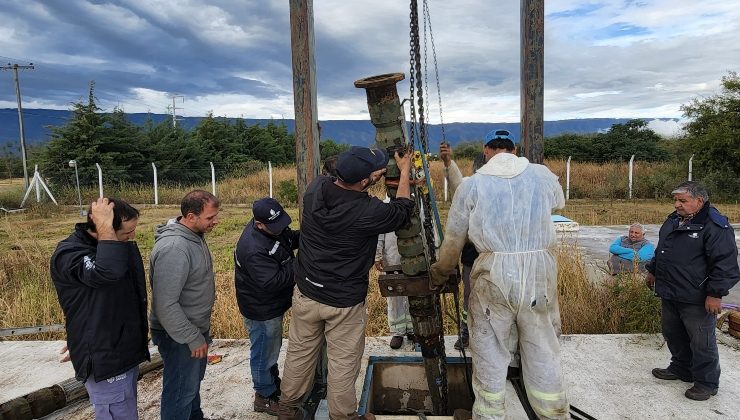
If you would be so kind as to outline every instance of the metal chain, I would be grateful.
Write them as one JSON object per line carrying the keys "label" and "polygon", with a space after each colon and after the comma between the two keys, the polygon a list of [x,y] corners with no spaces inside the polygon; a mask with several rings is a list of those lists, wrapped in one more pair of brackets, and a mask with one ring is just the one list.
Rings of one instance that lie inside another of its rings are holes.
{"label": "metal chain", "polygon": [[[432,51],[434,70],[436,81],[436,85],[437,91],[441,133],[441,141],[446,143],[445,129],[443,117],[443,111],[439,78],[438,65],[433,33],[432,28],[431,18],[428,5],[427,0],[423,0],[424,7],[423,11],[425,15],[424,20],[429,24],[429,35]],[[426,50],[426,44],[425,45],[425,52]],[[426,42],[426,36],[424,41]]]}
{"label": "metal chain", "polygon": [[446,366],[445,334],[444,333],[444,318],[441,303],[440,295],[436,295],[436,303],[439,315],[440,341],[440,348],[441,352],[440,357],[440,372],[442,379],[441,389],[442,403],[442,411],[441,415],[448,415],[448,378]]}

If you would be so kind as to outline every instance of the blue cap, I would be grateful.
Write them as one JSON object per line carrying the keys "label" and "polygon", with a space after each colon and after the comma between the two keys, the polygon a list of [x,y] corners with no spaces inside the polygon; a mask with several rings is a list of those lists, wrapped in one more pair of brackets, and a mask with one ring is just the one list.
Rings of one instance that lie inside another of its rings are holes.
{"label": "blue cap", "polygon": [[504,139],[513,141],[513,140],[509,131],[504,129],[494,129],[485,135],[484,139],[484,143],[487,143],[492,140],[499,139]]}
{"label": "blue cap", "polygon": [[281,233],[292,221],[291,217],[285,211],[278,201],[272,198],[267,197],[255,201],[252,208],[254,217],[255,220],[265,224],[272,233],[277,234]]}
{"label": "blue cap", "polygon": [[353,184],[367,178],[369,178],[370,174],[386,167],[389,159],[388,155],[383,150],[357,146],[352,146],[350,149],[339,154],[336,164],[336,173],[338,178],[346,183]]}

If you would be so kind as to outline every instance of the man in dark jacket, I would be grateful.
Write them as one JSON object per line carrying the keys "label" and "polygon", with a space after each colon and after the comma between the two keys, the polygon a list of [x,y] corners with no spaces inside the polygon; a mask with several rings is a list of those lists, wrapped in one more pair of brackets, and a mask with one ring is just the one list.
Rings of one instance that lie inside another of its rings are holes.
{"label": "man in dark jacket", "polygon": [[738,252],[733,229],[726,218],[709,204],[707,191],[697,183],[689,181],[681,184],[673,191],[676,211],[668,216],[659,233],[659,241],[654,257],[647,265],[646,283],[662,298],[662,331],[672,356],[670,364],[666,369],[656,368],[651,371],[656,378],[667,380],[681,380],[695,384],[685,392],[685,397],[695,400],[705,400],[716,394],[719,386],[720,366],[715,334],[716,315],[721,312],[721,300],[740,279],[740,272],[737,261]]}
{"label": "man in dark jacket", "polygon": [[235,281],[237,302],[250,338],[250,366],[255,393],[254,404],[254,411],[277,415],[279,407],[279,372],[277,363],[282,341],[283,314],[291,307],[291,298],[294,285],[294,250],[298,248],[299,232],[290,230],[291,218],[274,198],[263,198],[252,203],[253,219],[248,222],[237,244],[235,251]]}
{"label": "man in dark jacket", "polygon": [[101,198],[91,205],[87,222],[77,224],[73,233],[66,239],[60,242],[51,258],[50,271],[66,321],[67,345],[77,379],[84,382],[98,419],[137,419],[137,383],[139,363],[149,359],[146,310],[147,300],[144,270],[140,253],[134,240],[139,211],[122,200]]}
{"label": "man in dark jacket", "polygon": [[394,156],[401,174],[396,197],[387,203],[368,195],[367,189],[382,177],[389,159],[384,151],[358,147],[353,147],[339,155],[336,165],[337,178],[319,176],[308,187],[304,197],[299,250],[296,267],[296,287],[294,291],[288,349],[281,386],[280,418],[291,419],[303,417],[299,409],[302,397],[312,387],[315,366],[323,340],[327,341],[329,378],[327,399],[330,419],[358,419],[355,385],[364,349],[364,334],[367,316],[365,302],[368,285],[368,273],[373,264],[379,234],[397,230],[407,224],[414,208],[414,202],[409,199],[410,155]]}

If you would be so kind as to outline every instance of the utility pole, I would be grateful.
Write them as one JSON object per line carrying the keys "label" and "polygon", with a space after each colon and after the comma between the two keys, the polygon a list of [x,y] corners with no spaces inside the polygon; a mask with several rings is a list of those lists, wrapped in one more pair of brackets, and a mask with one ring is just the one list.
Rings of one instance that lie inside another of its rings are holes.
{"label": "utility pole", "polygon": [[316,66],[314,53],[315,49],[313,17],[313,0],[289,0],[290,10],[291,44],[295,118],[295,137],[299,217],[303,206],[303,194],[312,180],[318,176],[320,163],[319,144],[319,131],[317,117]]}
{"label": "utility pole", "polygon": [[178,109],[185,109],[181,107],[176,107],[176,99],[178,98],[182,98],[182,102],[184,103],[184,96],[182,95],[178,95],[174,94],[171,96],[172,102],[172,120],[173,128],[176,128],[176,120],[177,122],[176,111]]}
{"label": "utility pole", "polygon": [[520,141],[524,148],[524,155],[531,163],[543,164],[544,133],[544,0],[520,0],[520,12],[521,24],[520,28],[521,46],[521,68],[520,72],[521,84],[521,110]]}
{"label": "utility pole", "polygon": [[3,70],[14,70],[14,78],[17,101],[17,105],[19,122],[19,127],[22,161],[24,177],[24,188],[28,190],[29,181],[26,158],[25,135],[23,122],[21,96],[18,73],[18,69],[27,70],[34,70],[33,62],[28,65],[9,64],[6,66],[0,67]]}

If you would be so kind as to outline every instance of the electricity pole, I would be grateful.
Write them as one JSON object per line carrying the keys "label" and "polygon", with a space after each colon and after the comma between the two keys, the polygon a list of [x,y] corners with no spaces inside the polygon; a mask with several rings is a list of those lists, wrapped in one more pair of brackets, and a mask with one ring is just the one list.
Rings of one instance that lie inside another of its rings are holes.
{"label": "electricity pole", "polygon": [[14,70],[14,78],[17,101],[17,104],[19,123],[20,141],[24,179],[24,188],[27,189],[29,185],[29,180],[26,160],[25,135],[23,123],[21,97],[18,73],[18,69],[27,70],[33,70],[34,68],[33,64],[29,62],[29,65],[8,64],[7,66],[0,67],[1,70]]}
{"label": "electricity pole", "polygon": [[178,95],[174,94],[171,96],[172,102],[172,120],[173,128],[176,128],[176,120],[177,122],[176,114],[176,110],[179,109],[185,109],[181,107],[176,107],[176,98],[182,98],[182,102],[184,103],[184,96],[182,95]]}

